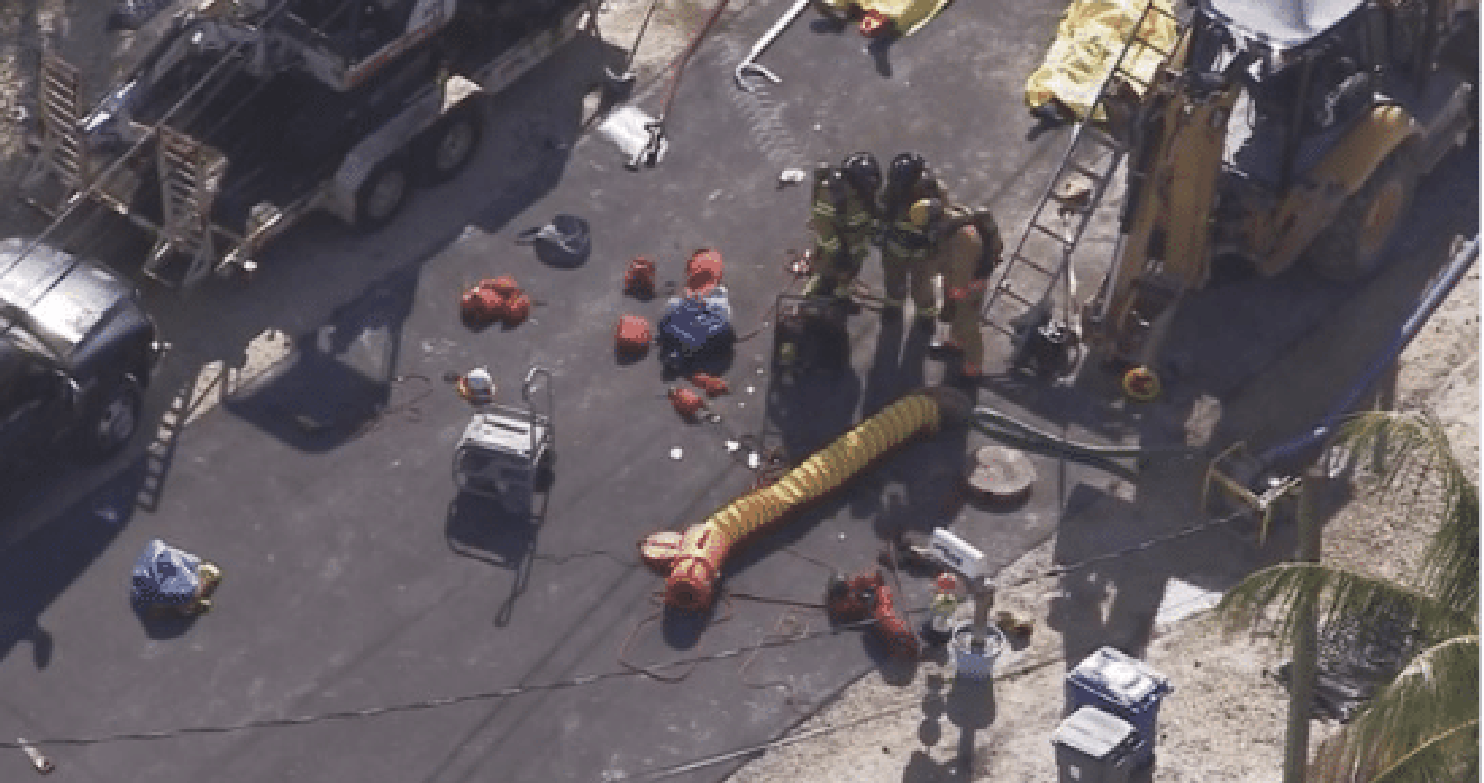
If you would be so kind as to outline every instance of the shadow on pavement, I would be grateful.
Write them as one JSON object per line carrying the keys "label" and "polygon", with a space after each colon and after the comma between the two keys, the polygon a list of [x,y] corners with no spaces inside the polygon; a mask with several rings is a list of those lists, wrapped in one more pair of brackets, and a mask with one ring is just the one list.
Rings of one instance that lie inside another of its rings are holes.
{"label": "shadow on pavement", "polygon": [[414,270],[402,269],[370,285],[365,294],[336,310],[324,325],[293,342],[299,347],[287,358],[226,401],[225,409],[295,448],[315,452],[332,450],[359,434],[387,408],[398,371],[403,325],[413,307],[417,276]]}
{"label": "shadow on pavement", "polygon": [[[130,452],[149,463],[137,504],[152,511],[163,494],[177,441],[188,420],[220,402],[295,448],[310,452],[331,451],[362,432],[390,407],[406,405],[394,389],[399,380],[397,351],[403,324],[415,300],[422,266],[454,242],[471,224],[495,232],[559,184],[583,121],[583,97],[617,49],[592,36],[579,36],[509,91],[490,98],[483,147],[467,169],[435,195],[415,192],[410,208],[374,236],[361,236],[325,216],[312,216],[269,247],[251,289],[212,280],[186,297],[148,281],[141,282],[147,308],[159,324],[162,338],[174,344],[146,395],[143,429],[155,433],[148,443],[135,443]],[[7,495],[0,519],[13,522],[12,540],[58,516],[67,498],[114,480],[117,468],[84,469],[62,464],[58,470],[35,474],[20,493]],[[117,215],[101,211],[74,218],[57,233],[57,242],[124,272],[137,268],[150,247],[149,239]],[[276,332],[296,333],[299,349],[245,387],[233,388],[253,360],[250,344]],[[7,231],[33,234],[46,225],[37,215],[16,208],[3,218]],[[419,198],[444,202],[428,219],[417,220]],[[321,322],[315,314],[328,305],[325,325],[305,334],[293,323]],[[473,199],[449,196],[473,188],[478,192]],[[313,255],[314,268],[298,261]]]}
{"label": "shadow on pavement", "polygon": [[464,492],[450,502],[446,536],[450,552],[511,571],[513,578],[509,594],[500,604],[494,620],[495,626],[505,626],[511,621],[517,601],[529,585],[541,525],[544,519],[544,495],[535,512],[528,514],[511,513],[496,499],[472,496]]}
{"label": "shadow on pavement", "polygon": [[935,761],[926,751],[914,750],[903,771],[902,783],[936,783],[940,781],[967,781],[976,779],[976,739],[980,731],[992,725],[997,715],[992,679],[978,680],[955,678],[948,684],[948,692],[943,694],[944,678],[940,675],[930,675],[925,682],[927,691],[923,701],[924,719],[918,730],[919,738],[925,746],[935,746],[944,740],[943,719],[957,728],[956,753],[952,759],[943,762]]}
{"label": "shadow on pavement", "polygon": [[[135,509],[134,498],[147,473],[142,458],[116,470],[112,479],[62,512],[48,524],[38,528],[0,552],[0,638],[0,659],[6,658],[18,643],[29,643],[37,668],[45,668],[53,655],[52,636],[40,622],[40,616],[107,550],[130,522]],[[119,607],[128,606],[128,573],[117,574]]]}

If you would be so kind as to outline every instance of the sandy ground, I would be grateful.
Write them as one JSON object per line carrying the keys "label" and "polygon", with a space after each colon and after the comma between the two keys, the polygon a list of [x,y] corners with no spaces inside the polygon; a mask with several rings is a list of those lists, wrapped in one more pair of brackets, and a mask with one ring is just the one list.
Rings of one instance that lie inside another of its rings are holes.
{"label": "sandy ground", "polygon": [[[1043,783],[1059,779],[1050,739],[1063,715],[1063,682],[1067,668],[1059,635],[1048,627],[1048,617],[1059,594],[1056,583],[1043,580],[1000,595],[999,606],[1036,617],[1038,629],[1029,648],[1002,659],[992,693],[971,693],[957,701],[943,679],[952,674],[942,662],[927,662],[911,684],[891,685],[873,672],[845,691],[839,700],[799,726],[796,736],[837,726],[847,728],[769,750],[730,778],[733,783],[768,783],[799,780],[848,780],[863,783],[983,780]],[[1146,652],[1146,661],[1176,685],[1159,712],[1159,753],[1152,779],[1163,782],[1272,781],[1282,766],[1288,693],[1273,674],[1287,659],[1264,634],[1224,634],[1207,612],[1158,629]],[[1396,390],[1397,409],[1430,409],[1444,421],[1456,451],[1477,476],[1479,453],[1479,274],[1476,268],[1462,281],[1401,358]],[[1408,523],[1403,509],[1379,501],[1362,476],[1355,498],[1335,510],[1325,529],[1324,561],[1394,579],[1416,573],[1431,527]],[[1051,541],[999,575],[1007,583],[1050,566]],[[1315,722],[1311,735],[1314,745],[1337,726]],[[971,762],[961,763],[964,749],[972,749]]]}
{"label": "sandy ground", "polygon": [[[737,783],[764,783],[801,780],[922,783],[936,780],[1053,781],[1058,777],[1050,737],[1063,713],[1064,646],[1048,617],[1065,592],[1054,579],[1038,579],[1000,594],[997,605],[1037,619],[1030,645],[999,660],[996,682],[988,690],[954,685],[945,660],[926,661],[909,684],[889,684],[873,672],[730,778]],[[1158,627],[1146,650],[1147,660],[1177,687],[1160,712],[1159,760],[1152,778],[1170,782],[1272,781],[1281,767],[1286,694],[1272,674],[1285,659],[1263,635],[1223,635],[1206,614]],[[106,3],[75,0],[23,0],[0,8],[0,180],[10,183],[24,170],[17,108],[30,106],[35,66],[44,41],[57,46],[99,84],[107,73],[110,53],[127,44],[106,43],[101,32]],[[1402,358],[1396,393],[1397,408],[1430,408],[1444,419],[1460,455],[1478,470],[1478,354],[1480,314],[1478,271],[1473,271],[1455,291]],[[1336,511],[1325,533],[1325,560],[1392,577],[1414,570],[1429,529],[1403,524],[1402,514],[1362,492]],[[642,85],[653,81],[705,20],[711,6],[686,0],[663,0],[632,63]],[[610,0],[601,6],[600,26],[609,42],[630,48],[650,0]],[[1052,541],[998,575],[1003,584],[1043,571],[1051,564]],[[35,223],[9,200],[0,209],[0,219],[8,229]],[[1082,596],[1078,599],[1105,606],[1113,595]],[[733,1],[727,13],[738,13],[746,4]],[[1317,724],[1316,739],[1330,728]]]}

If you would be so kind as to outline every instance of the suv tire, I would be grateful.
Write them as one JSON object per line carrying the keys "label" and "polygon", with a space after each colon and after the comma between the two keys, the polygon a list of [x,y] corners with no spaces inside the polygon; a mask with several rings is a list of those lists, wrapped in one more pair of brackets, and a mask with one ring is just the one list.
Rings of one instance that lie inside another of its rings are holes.
{"label": "suv tire", "polygon": [[131,442],[140,428],[142,408],[142,389],[136,378],[127,374],[109,390],[85,418],[80,431],[82,456],[87,460],[102,461],[119,453]]}

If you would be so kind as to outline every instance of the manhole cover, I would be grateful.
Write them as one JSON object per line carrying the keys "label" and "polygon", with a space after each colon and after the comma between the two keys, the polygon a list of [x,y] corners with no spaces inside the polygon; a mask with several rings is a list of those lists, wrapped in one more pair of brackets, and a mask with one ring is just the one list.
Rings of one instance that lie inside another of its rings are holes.
{"label": "manhole cover", "polygon": [[997,445],[989,445],[976,450],[974,457],[974,462],[967,480],[969,487],[975,491],[991,498],[1002,499],[1018,498],[1028,493],[1035,479],[1035,471],[1029,459],[1020,451]]}

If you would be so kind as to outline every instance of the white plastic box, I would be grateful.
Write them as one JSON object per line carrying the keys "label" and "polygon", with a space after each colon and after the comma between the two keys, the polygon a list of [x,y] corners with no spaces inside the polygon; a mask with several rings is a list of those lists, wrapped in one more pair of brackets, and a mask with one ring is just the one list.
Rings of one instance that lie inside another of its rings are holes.
{"label": "white plastic box", "polygon": [[1138,732],[1129,722],[1094,707],[1081,707],[1059,725],[1053,737],[1060,783],[1127,783],[1142,745]]}

